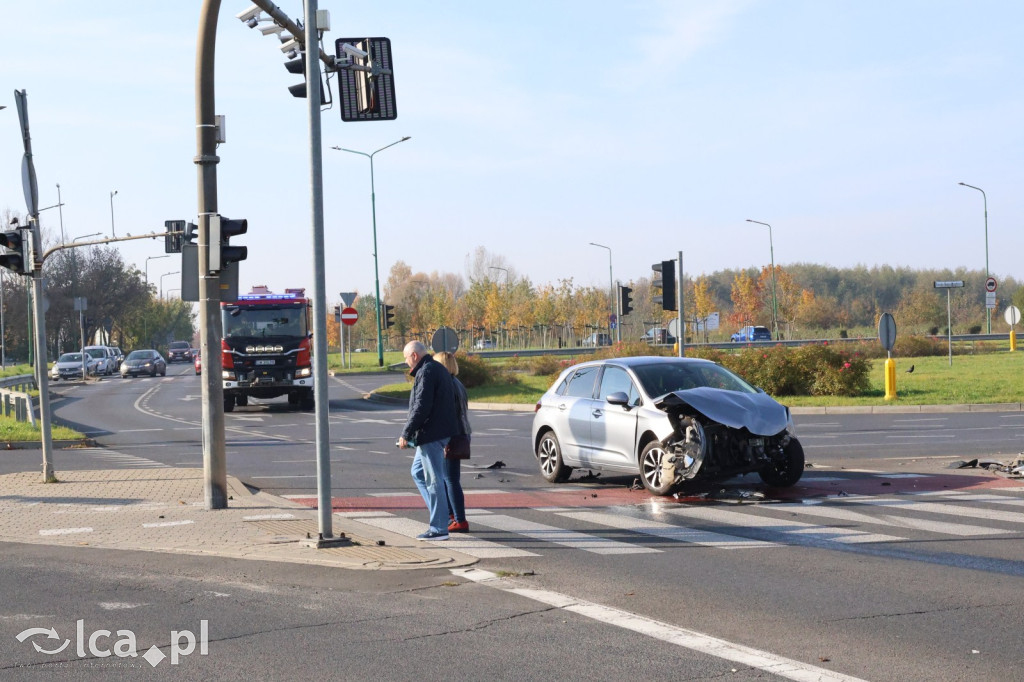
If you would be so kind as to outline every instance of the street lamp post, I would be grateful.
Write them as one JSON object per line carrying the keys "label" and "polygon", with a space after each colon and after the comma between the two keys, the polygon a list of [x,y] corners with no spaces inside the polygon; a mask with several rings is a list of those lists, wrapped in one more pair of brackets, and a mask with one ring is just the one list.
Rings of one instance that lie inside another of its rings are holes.
{"label": "street lamp post", "polygon": [[376,222],[375,209],[375,191],[373,157],[378,153],[399,143],[409,140],[411,136],[406,136],[396,141],[370,153],[333,146],[332,149],[343,151],[367,157],[370,162],[371,188],[371,200],[373,231],[373,249],[375,280],[377,342],[378,358],[378,366],[383,367],[383,347],[381,329],[381,302],[380,293]]}
{"label": "street lamp post", "polygon": [[165,273],[160,276],[160,298],[162,301],[164,297],[163,294],[163,278],[171,275],[180,274],[180,271],[174,271],[172,272]]}
{"label": "street lamp post", "polygon": [[113,197],[118,194],[118,190],[114,190],[110,192],[111,223],[112,237],[116,238],[115,226],[114,221],[114,210]]}
{"label": "street lamp post", "polygon": [[148,318],[149,294],[148,285],[149,287],[148,272],[148,264],[149,260],[171,257],[167,254],[165,255],[147,257],[145,261],[145,273],[147,289],[147,307],[144,313],[144,341],[146,346],[150,345],[148,337]]}
{"label": "street lamp post", "polygon": [[148,261],[155,259],[167,258],[171,256],[167,255],[155,256],[147,257],[145,261],[145,272],[147,288],[148,289],[149,282],[148,277]]}
{"label": "street lamp post", "polygon": [[181,289],[179,288],[171,288],[166,291],[168,298],[172,297],[171,296],[172,292],[179,292],[179,298]]}
{"label": "street lamp post", "polygon": [[769,228],[771,266],[773,313],[773,332],[776,340],[779,340],[778,327],[777,300],[776,289],[776,282],[773,245],[772,229],[771,225],[765,222],[748,219],[745,221],[766,226]]}
{"label": "street lamp post", "polygon": [[[608,251],[609,263],[610,298],[611,314],[610,312],[609,324],[615,316],[616,308],[616,301],[612,265],[612,251],[610,247],[598,243],[590,242],[590,245],[606,249]],[[616,328],[617,332],[616,336],[618,341],[621,341],[621,334],[617,318],[616,319]]]}
{"label": "street lamp post", "polygon": [[[987,214],[987,195],[982,189],[960,181],[959,185],[974,189],[982,193],[984,205],[985,247],[985,271],[986,281],[989,277],[989,256],[988,237]],[[991,309],[986,305],[987,334],[991,334]]]}
{"label": "street lamp post", "polygon": [[[82,379],[84,383],[86,378],[87,360],[84,350],[85,344],[85,317],[83,308],[79,307],[79,314],[80,340],[82,351]],[[74,266],[75,276],[72,283],[77,284],[79,276],[79,269],[77,252],[74,252]],[[102,233],[92,233],[72,238],[72,243],[97,236],[101,236]],[[73,299],[78,297],[75,296],[77,287],[73,285]]]}

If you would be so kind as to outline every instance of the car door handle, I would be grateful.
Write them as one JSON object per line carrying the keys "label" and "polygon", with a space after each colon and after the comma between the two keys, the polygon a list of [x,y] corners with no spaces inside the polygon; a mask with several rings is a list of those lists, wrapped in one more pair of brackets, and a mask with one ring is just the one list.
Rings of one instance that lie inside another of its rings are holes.
{"label": "car door handle", "polygon": [[599,409],[594,409],[592,412],[592,416],[596,418],[603,416],[603,410]]}
{"label": "car door handle", "polygon": [[563,412],[566,408],[566,404],[564,403],[558,405],[558,409]]}

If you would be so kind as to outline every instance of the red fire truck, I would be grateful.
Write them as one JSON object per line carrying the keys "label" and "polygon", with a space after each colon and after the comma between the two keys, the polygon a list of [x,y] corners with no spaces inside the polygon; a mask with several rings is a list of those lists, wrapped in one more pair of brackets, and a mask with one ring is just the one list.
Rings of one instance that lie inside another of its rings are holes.
{"label": "red fire truck", "polygon": [[224,410],[229,413],[234,407],[247,405],[250,397],[266,399],[287,395],[289,404],[307,410],[314,409],[314,380],[312,368],[312,338],[310,316],[311,303],[305,296],[304,289],[286,289],[284,294],[271,293],[265,286],[260,286],[235,301],[220,304],[223,330],[222,354]]}

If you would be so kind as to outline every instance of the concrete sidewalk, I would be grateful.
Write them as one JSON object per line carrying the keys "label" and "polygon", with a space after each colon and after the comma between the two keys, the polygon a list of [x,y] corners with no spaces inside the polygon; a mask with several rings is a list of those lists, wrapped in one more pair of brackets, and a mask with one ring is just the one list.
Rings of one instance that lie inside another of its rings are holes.
{"label": "concrete sidewalk", "polygon": [[212,511],[205,509],[202,469],[169,468],[165,469],[75,471],[58,472],[59,483],[45,484],[37,472],[0,475],[0,542],[10,542],[190,554],[323,565],[354,569],[452,568],[474,564],[478,559],[446,548],[445,543],[426,543],[368,526],[352,519],[334,516],[332,526],[335,537],[343,533],[349,541],[341,546],[320,549],[304,546],[303,539],[318,536],[318,511],[264,492],[253,493],[236,479],[228,477],[228,509]]}

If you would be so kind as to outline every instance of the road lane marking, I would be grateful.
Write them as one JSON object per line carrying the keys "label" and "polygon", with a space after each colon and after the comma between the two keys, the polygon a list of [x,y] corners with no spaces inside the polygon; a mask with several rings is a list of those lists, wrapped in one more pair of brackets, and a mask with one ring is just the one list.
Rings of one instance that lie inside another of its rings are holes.
{"label": "road lane marking", "polygon": [[243,521],[270,520],[277,520],[292,519],[296,517],[293,514],[287,513],[279,513],[273,514],[267,514],[243,516]]}
{"label": "road lane marking", "polygon": [[778,543],[750,539],[684,527],[655,521],[597,512],[579,511],[556,511],[557,515],[589,523],[593,523],[688,544],[728,549],[747,548],[780,547]]}
{"label": "road lane marking", "polygon": [[143,528],[150,528],[167,527],[189,525],[195,522],[192,520],[181,520],[177,521],[171,521],[148,523],[141,524]]}
{"label": "road lane marking", "polygon": [[815,666],[695,631],[683,628],[623,610],[579,599],[562,593],[525,587],[517,582],[480,569],[451,569],[452,574],[491,588],[497,589],[589,618],[603,624],[611,625],[697,652],[765,671],[771,674],[801,682],[861,682],[858,678]]}
{"label": "road lane marking", "polygon": [[49,529],[39,530],[39,535],[43,536],[62,535],[68,534],[87,533],[93,532],[93,528],[89,527],[82,527],[78,528],[69,528]]}
{"label": "road lane marking", "polygon": [[945,504],[885,499],[851,499],[850,503],[887,507],[892,507],[898,509],[948,515],[960,516],[1013,523],[1024,523],[1024,515],[1018,512],[1012,512],[997,510],[979,509],[951,504]]}
{"label": "road lane marking", "polygon": [[907,538],[877,534],[845,528],[831,527],[753,515],[718,509],[685,508],[664,510],[673,515],[749,528],[761,528],[788,535],[824,540],[846,544],[901,541]]}
{"label": "road lane marking", "polygon": [[[466,534],[451,535],[449,541],[445,542],[445,549],[450,548],[477,558],[499,558],[539,556],[535,553],[479,538],[470,533]],[[367,514],[363,512],[335,512],[338,516],[354,518],[362,523],[404,536],[414,538],[425,530],[425,523],[385,513]]]}
{"label": "road lane marking", "polygon": [[873,516],[852,510],[828,505],[806,505],[797,503],[795,504],[781,504],[772,506],[771,510],[781,510],[796,514],[871,524],[914,529],[965,537],[1004,534],[1008,531],[990,528],[888,515]]}
{"label": "road lane marking", "polygon": [[466,510],[467,520],[474,524],[520,535],[536,540],[604,555],[640,554],[645,553],[661,553],[658,549],[617,541],[602,537],[519,519],[501,514],[478,514],[473,510]]}

